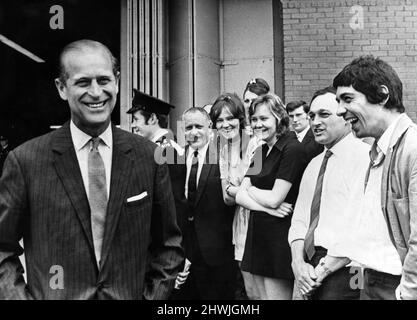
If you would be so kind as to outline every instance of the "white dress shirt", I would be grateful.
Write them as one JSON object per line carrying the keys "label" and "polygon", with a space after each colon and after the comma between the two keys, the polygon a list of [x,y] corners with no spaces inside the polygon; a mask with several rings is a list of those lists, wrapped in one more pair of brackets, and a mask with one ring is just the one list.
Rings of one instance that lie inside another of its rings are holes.
{"label": "white dress shirt", "polygon": [[[89,189],[88,166],[88,155],[92,146],[89,142],[92,137],[80,130],[71,119],[70,126],[70,131],[82,177],[87,196],[89,198]],[[107,129],[99,136],[104,143],[100,143],[98,147],[99,152],[102,158],[104,163],[106,176],[106,180],[107,194],[110,195],[110,180],[111,176],[112,154],[113,143],[111,125],[109,125]]]}
{"label": "white dress shirt", "polygon": [[[361,266],[383,272],[395,275],[401,275],[402,271],[402,264],[399,255],[390,238],[387,224],[381,206],[381,185],[383,170],[383,163],[379,166],[371,169],[367,185],[364,193],[364,185],[358,187],[350,214],[350,218],[346,229],[341,235],[340,242],[348,242],[349,246],[338,243],[333,250],[329,250],[329,254],[335,256],[346,256],[353,260],[357,261]],[[385,130],[377,144],[383,153],[387,155],[390,139],[398,119]],[[370,160],[368,155],[368,166]]]}
{"label": "white dress shirt", "polygon": [[310,129],[310,126],[307,126],[304,130],[299,133],[296,133],[297,138],[299,142],[303,142],[302,141],[307,133]]}
{"label": "white dress shirt", "polygon": [[[194,151],[197,150],[190,147],[189,147],[186,161],[186,165],[187,169],[186,174],[185,189],[184,187],[185,192],[185,196],[188,200],[188,182],[191,169],[192,165],[192,160],[194,156]],[[206,153],[209,145],[209,143],[208,143],[200,149],[198,151],[198,167],[196,181],[198,187],[199,180],[204,162],[205,162]]]}
{"label": "white dress shirt", "polygon": [[[320,246],[327,249],[331,248],[338,237],[341,231],[345,228],[344,223],[345,219],[350,219],[346,215],[346,209],[349,204],[350,195],[357,186],[364,183],[364,177],[369,161],[368,152],[371,147],[360,140],[349,134],[330,149],[333,154],[328,160],[325,173],[324,175],[318,224],[314,232],[314,242],[315,246]],[[326,150],[314,158],[307,167],[303,175],[298,196],[295,207],[288,238],[290,245],[293,241],[301,239],[304,240],[309,227],[311,214],[311,206],[320,169]]]}

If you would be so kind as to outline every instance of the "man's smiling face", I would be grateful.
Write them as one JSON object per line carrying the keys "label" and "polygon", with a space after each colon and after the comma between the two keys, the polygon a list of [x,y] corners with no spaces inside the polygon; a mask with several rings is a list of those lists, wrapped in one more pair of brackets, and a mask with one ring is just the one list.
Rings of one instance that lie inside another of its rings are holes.
{"label": "man's smiling face", "polygon": [[116,102],[118,90],[118,79],[113,72],[113,68],[110,56],[102,49],[85,48],[68,52],[63,59],[63,63],[65,67],[66,79],[65,83],[58,79],[56,81],[57,88],[62,99],[67,100],[70,108],[71,118],[77,127],[83,131],[91,135],[97,135],[103,132],[107,127],[111,120],[110,116]]}
{"label": "man's smiling face", "polygon": [[337,88],[336,98],[339,104],[337,110],[337,114],[343,117],[346,121],[350,123],[352,130],[358,138],[370,137],[379,138],[384,131],[384,129],[379,118],[383,106],[379,104],[372,104],[369,102],[364,94],[354,89],[352,86],[346,87],[341,86]]}
{"label": "man's smiling face", "polygon": [[328,148],[330,148],[343,138],[349,131],[348,125],[344,119],[336,115],[336,113],[338,106],[335,95],[329,92],[318,96],[311,102],[309,114],[311,121],[311,127],[317,142],[324,145]]}

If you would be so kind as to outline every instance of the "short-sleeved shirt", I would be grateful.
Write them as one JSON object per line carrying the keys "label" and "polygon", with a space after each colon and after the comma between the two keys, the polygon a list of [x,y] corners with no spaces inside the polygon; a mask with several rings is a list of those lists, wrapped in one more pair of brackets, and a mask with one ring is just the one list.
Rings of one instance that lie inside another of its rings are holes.
{"label": "short-sleeved shirt", "polygon": [[[291,219],[290,215],[284,218],[275,217],[264,212],[251,211],[249,221],[248,232],[241,269],[250,273],[266,277],[289,279],[293,279],[293,275],[291,267],[291,252],[287,240]],[[304,169],[306,165],[306,157],[304,148],[297,138],[294,132],[289,132],[279,138],[268,154],[268,146],[264,145],[256,151],[261,152],[262,168],[259,174],[255,175],[246,175],[250,178],[252,185],[260,189],[268,190],[272,190],[276,179],[281,179],[293,183],[284,201],[293,204],[296,202],[299,186]]]}
{"label": "short-sleeved shirt", "polygon": [[305,151],[302,145],[298,140],[293,132],[289,132],[279,138],[267,156],[268,148],[266,144],[259,148],[257,152],[262,152],[262,167],[261,172],[257,175],[249,175],[252,185],[260,189],[272,190],[276,179],[281,179],[292,183],[292,186],[284,202],[294,204],[298,194],[299,184],[306,165],[306,158]]}

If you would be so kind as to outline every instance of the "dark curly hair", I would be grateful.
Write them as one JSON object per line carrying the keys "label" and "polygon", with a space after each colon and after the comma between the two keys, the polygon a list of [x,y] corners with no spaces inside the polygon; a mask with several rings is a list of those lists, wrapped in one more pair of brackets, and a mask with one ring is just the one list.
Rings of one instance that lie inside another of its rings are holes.
{"label": "dark curly hair", "polygon": [[[388,99],[384,107],[388,109],[395,109],[401,113],[406,112],[402,102],[402,83],[397,74],[389,64],[382,60],[371,55],[366,55],[355,59],[351,63],[344,67],[342,71],[333,79],[333,87],[336,88],[342,86],[347,87],[351,86],[356,90],[364,94],[369,103],[378,104]],[[385,93],[381,86],[387,86],[389,93]]]}

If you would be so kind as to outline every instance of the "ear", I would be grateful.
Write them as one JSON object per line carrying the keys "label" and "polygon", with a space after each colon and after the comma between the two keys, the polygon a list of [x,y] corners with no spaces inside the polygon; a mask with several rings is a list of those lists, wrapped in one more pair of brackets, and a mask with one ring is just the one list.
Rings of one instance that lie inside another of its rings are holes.
{"label": "ear", "polygon": [[157,117],[153,112],[147,122],[148,125],[154,125],[158,123],[159,121]]}
{"label": "ear", "polygon": [[386,94],[386,98],[380,103],[383,107],[386,104],[389,99],[389,90],[385,85],[381,85],[379,89],[379,92],[384,94],[385,96]]}
{"label": "ear", "polygon": [[55,85],[57,89],[60,96],[63,100],[67,100],[66,87],[64,83],[58,78],[56,78],[55,81]]}
{"label": "ear", "polygon": [[115,76],[116,85],[117,89],[116,94],[118,94],[119,90],[120,74],[119,70]]}

